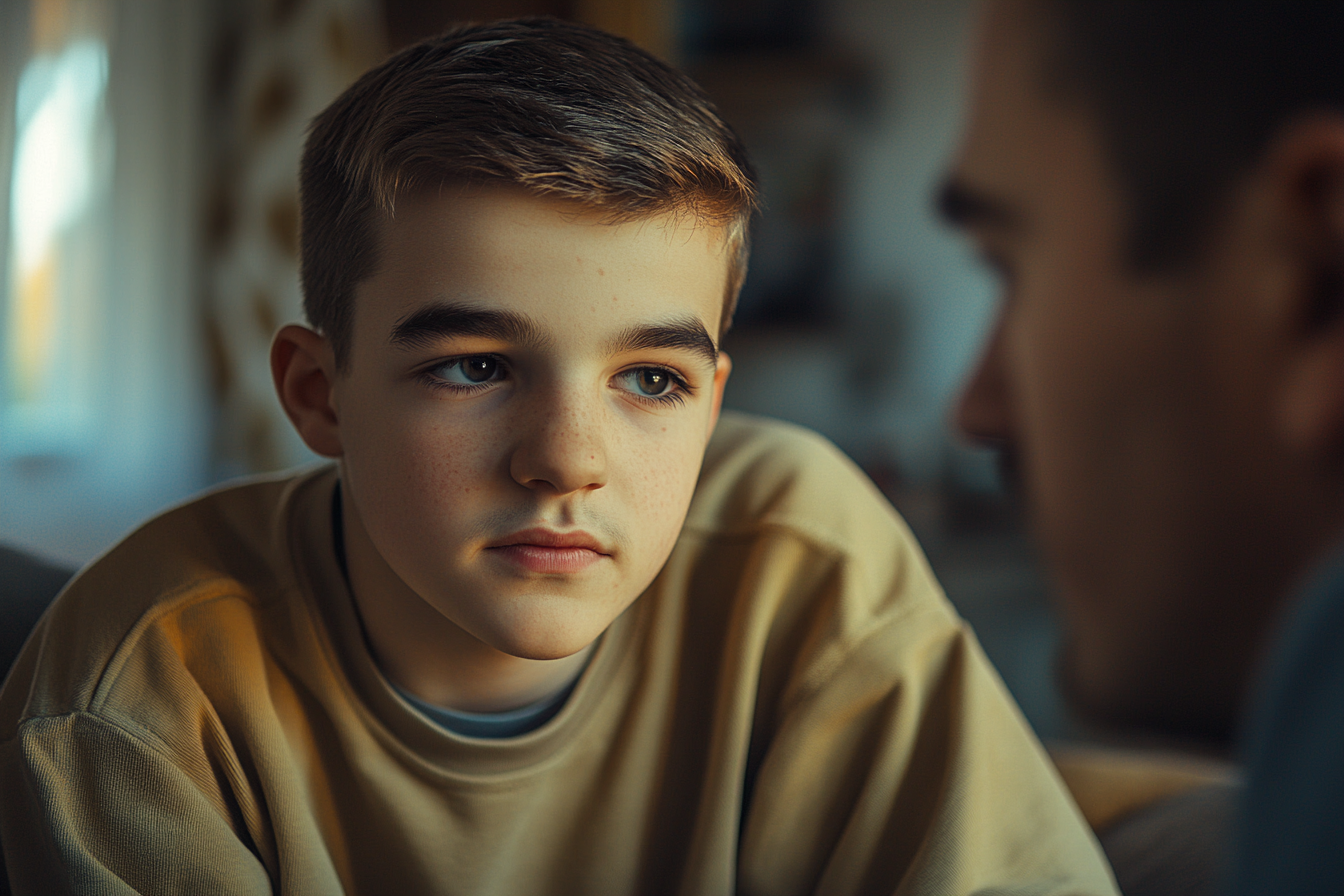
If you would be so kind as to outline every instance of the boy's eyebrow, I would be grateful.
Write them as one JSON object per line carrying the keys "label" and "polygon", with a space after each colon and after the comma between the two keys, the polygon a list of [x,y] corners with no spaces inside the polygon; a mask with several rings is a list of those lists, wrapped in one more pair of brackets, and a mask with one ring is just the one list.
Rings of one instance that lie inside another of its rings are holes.
{"label": "boy's eyebrow", "polygon": [[661,323],[634,326],[616,335],[607,345],[608,354],[613,354],[652,349],[688,349],[703,358],[710,367],[716,365],[718,358],[718,350],[702,322],[692,316]]}
{"label": "boy's eyebrow", "polygon": [[935,205],[941,217],[948,223],[959,228],[988,227],[1008,229],[1020,223],[1017,214],[1010,204],[975,187],[954,174],[949,176],[943,183],[936,194]]}
{"label": "boy's eyebrow", "polygon": [[538,326],[527,316],[513,311],[481,309],[458,303],[438,303],[416,310],[403,317],[393,326],[388,342],[399,348],[408,349],[425,347],[445,337],[469,336],[480,337],[516,344],[539,346],[548,341]]}
{"label": "boy's eyebrow", "polygon": [[[409,313],[395,324],[388,341],[396,347],[408,349],[427,346],[444,337],[471,336],[536,347],[550,342],[532,318],[514,311],[481,309],[458,303],[437,303]],[[632,326],[611,339],[606,347],[608,354],[654,349],[688,349],[700,356],[712,367],[718,360],[718,350],[703,323],[696,318],[686,317],[665,322]]]}

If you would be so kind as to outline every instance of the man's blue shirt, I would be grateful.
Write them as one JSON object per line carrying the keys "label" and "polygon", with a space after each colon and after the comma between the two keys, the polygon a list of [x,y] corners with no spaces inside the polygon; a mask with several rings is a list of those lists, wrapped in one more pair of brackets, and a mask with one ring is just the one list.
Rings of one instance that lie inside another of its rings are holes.
{"label": "man's blue shirt", "polygon": [[1344,553],[1342,549],[1324,566],[1292,606],[1267,665],[1245,733],[1246,784],[1229,892],[1233,896],[1344,894]]}

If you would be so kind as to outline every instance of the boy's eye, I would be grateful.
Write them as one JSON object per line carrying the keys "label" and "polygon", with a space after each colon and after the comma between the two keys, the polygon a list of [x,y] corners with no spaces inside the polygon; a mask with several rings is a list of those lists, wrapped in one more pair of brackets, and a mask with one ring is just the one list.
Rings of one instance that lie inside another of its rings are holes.
{"label": "boy's eye", "polygon": [[452,360],[430,371],[440,380],[457,385],[479,385],[499,378],[502,365],[497,359],[489,356],[472,356]]}
{"label": "boy's eye", "polygon": [[661,395],[671,387],[671,379],[666,371],[653,368],[643,368],[632,373],[633,382],[643,394],[651,396]]}
{"label": "boy's eye", "polygon": [[669,371],[659,368],[638,368],[619,375],[618,379],[623,381],[628,390],[649,397],[656,397],[664,394],[673,387],[674,382]]}
{"label": "boy's eye", "polygon": [[638,398],[654,400],[661,402],[681,402],[691,391],[690,387],[677,373],[667,368],[655,367],[641,367],[631,369],[618,374],[614,379],[616,386]]}

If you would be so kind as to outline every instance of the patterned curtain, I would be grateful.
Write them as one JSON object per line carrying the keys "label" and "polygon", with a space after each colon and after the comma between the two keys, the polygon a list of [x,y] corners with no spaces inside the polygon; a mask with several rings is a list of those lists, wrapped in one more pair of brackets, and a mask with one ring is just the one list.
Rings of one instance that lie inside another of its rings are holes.
{"label": "patterned curtain", "polygon": [[214,0],[217,24],[213,31],[207,93],[207,143],[210,158],[203,229],[205,334],[218,415],[213,450],[217,476],[277,469],[312,459],[281,411],[270,380],[268,359],[270,339],[281,324],[302,319],[297,257],[298,237],[297,172],[307,122],[384,53],[383,28],[376,0]]}

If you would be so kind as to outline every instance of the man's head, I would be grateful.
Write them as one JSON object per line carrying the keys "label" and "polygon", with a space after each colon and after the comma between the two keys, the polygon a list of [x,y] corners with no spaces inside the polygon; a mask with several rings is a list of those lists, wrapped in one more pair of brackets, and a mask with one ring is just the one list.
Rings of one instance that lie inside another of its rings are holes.
{"label": "man's head", "polygon": [[451,181],[514,184],[538,196],[570,200],[621,222],[671,211],[727,227],[734,254],[716,339],[726,330],[746,271],[749,219],[755,204],[754,174],[741,142],[693,81],[624,39],[575,23],[539,18],[463,27],[403,50],[366,74],[314,120],[304,152],[301,173],[301,263],[305,312],[313,326],[329,338],[343,366],[349,347],[354,288],[379,265],[379,223],[408,191]]}
{"label": "man's head", "polygon": [[571,656],[592,642],[650,583],[670,553],[684,519],[731,365],[718,346],[744,271],[747,219],[754,200],[753,176],[739,142],[692,83],[623,40],[577,25],[538,19],[458,30],[402,52],[365,76],[315,121],[303,163],[303,273],[306,307],[316,330],[287,326],[276,338],[271,364],[282,403],[309,447],[340,460],[345,538],[350,576],[375,652],[394,679],[414,690],[425,668],[442,666],[459,631],[503,655],[539,660]]}
{"label": "man's head", "polygon": [[1344,215],[1344,83],[1333,61],[1344,27],[1337,5],[1230,2],[1155,3],[1006,0],[989,4],[984,17],[971,122],[940,202],[947,217],[969,230],[1002,280],[1005,301],[994,334],[958,408],[958,423],[969,435],[1002,448],[1019,472],[1038,535],[1058,583],[1067,629],[1063,670],[1070,693],[1092,716],[1220,739],[1232,725],[1251,667],[1292,580],[1344,527]]}

